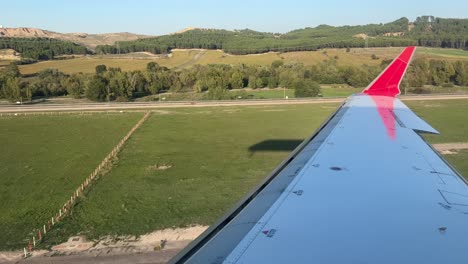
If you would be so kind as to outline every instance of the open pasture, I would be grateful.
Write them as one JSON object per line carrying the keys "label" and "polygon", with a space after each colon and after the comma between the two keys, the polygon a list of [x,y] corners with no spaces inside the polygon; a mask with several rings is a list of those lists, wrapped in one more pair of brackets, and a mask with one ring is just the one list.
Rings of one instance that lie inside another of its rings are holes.
{"label": "open pasture", "polygon": [[142,113],[91,113],[86,114],[59,114],[16,116],[0,116],[0,143],[1,147],[0,160],[0,249],[21,248],[27,244],[23,241],[33,229],[41,227],[70,197],[74,191],[94,169],[108,153],[143,115]]}

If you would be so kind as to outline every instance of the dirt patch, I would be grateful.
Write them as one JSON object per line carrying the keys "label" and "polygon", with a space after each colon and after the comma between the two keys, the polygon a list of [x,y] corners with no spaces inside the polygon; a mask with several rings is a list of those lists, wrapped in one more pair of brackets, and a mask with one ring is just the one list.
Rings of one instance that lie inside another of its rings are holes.
{"label": "dirt patch", "polygon": [[336,107],[334,106],[331,107],[323,106],[322,105],[321,109],[336,109]]}
{"label": "dirt patch", "polygon": [[439,104],[424,104],[424,107],[433,108],[440,107],[443,105]]}
{"label": "dirt patch", "polygon": [[444,150],[439,152],[443,155],[451,155],[458,154],[458,152],[456,151],[448,150]]}
{"label": "dirt patch", "polygon": [[54,251],[58,251],[75,252],[85,251],[93,247],[94,243],[86,240],[86,237],[82,236],[77,236],[75,237],[70,237],[67,242],[52,247],[53,252]]}
{"label": "dirt patch", "polygon": [[[433,144],[433,147],[442,154],[455,154],[458,152],[454,152],[452,151],[457,150],[468,149],[468,143],[459,142],[457,143],[449,143],[437,144]],[[442,153],[445,152],[447,153]]]}
{"label": "dirt patch", "polygon": [[18,53],[14,50],[10,49],[0,49],[0,59],[7,60],[20,60],[21,58]]}
{"label": "dirt patch", "polygon": [[0,263],[13,262],[18,260],[22,258],[22,256],[23,252],[19,251],[14,251],[16,252],[0,252]]}
{"label": "dirt patch", "polygon": [[[84,236],[72,237],[66,242],[53,247],[51,251],[34,251],[30,259],[33,263],[35,258],[41,263],[48,263],[53,259],[61,258],[66,256],[74,259],[82,257],[84,261],[79,263],[85,263],[86,259],[95,261],[97,259],[89,259],[89,257],[124,256],[138,256],[142,254],[161,252],[163,255],[170,252],[174,255],[202,233],[206,230],[207,226],[196,225],[191,227],[159,230],[139,237],[131,236],[110,236],[104,237],[97,241],[87,241]],[[21,260],[23,256],[21,251],[15,252],[0,252],[0,263],[10,261],[16,261]],[[60,260],[67,264],[66,258]]]}
{"label": "dirt patch", "polygon": [[210,114],[214,111],[196,111],[198,112],[194,112],[197,114]]}
{"label": "dirt patch", "polygon": [[368,35],[363,33],[358,34],[352,36],[355,38],[359,38],[364,39],[368,38]]}
{"label": "dirt patch", "polygon": [[167,170],[171,168],[172,168],[173,165],[169,164],[155,164],[157,165],[152,165],[147,167],[147,170],[154,171],[160,171]]}
{"label": "dirt patch", "polygon": [[[139,253],[155,251],[166,249],[182,248],[197,237],[206,230],[207,226],[201,226],[197,225],[191,227],[159,230],[139,237],[131,236],[117,236],[119,237],[109,236],[105,237],[96,242],[92,242],[94,245],[83,251],[85,253],[95,255],[109,254],[113,255],[117,254],[134,253]],[[61,250],[56,250],[55,254],[59,253],[62,254],[76,253],[77,251],[73,249],[70,250],[68,247],[60,247],[58,246],[70,244],[67,242],[57,246],[55,248],[59,247]],[[82,239],[82,244],[76,244],[76,247],[88,247],[90,242]]]}
{"label": "dirt patch", "polygon": [[231,114],[233,113],[237,113],[241,111],[240,109],[234,109],[230,108],[232,109],[223,109],[222,112]]}
{"label": "dirt patch", "polygon": [[260,110],[263,112],[282,112],[286,110],[281,109],[267,109],[265,110]]}

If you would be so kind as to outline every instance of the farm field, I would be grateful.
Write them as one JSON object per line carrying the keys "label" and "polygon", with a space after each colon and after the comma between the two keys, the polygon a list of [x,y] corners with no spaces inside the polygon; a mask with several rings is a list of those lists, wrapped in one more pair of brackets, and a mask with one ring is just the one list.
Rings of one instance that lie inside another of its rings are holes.
{"label": "farm field", "polygon": [[24,241],[33,228],[39,228],[64,204],[73,192],[129,130],[134,126],[143,115],[142,113],[95,113],[91,114],[58,114],[39,116],[34,115],[22,116],[0,116],[0,143],[2,147],[0,154],[0,222],[0,249],[21,248],[26,245]]}
{"label": "farm field", "polygon": [[[282,60],[286,63],[302,63],[305,65],[313,65],[328,59],[336,59],[339,65],[346,65],[359,66],[364,64],[376,66],[380,64],[384,59],[392,59],[401,52],[402,48],[356,48],[347,53],[345,49],[327,49],[316,51],[311,51],[280,53],[271,52],[262,54],[240,55],[232,55],[216,50],[173,50],[172,55],[168,57],[163,56],[159,58],[148,56],[144,56],[140,53],[136,53],[131,57],[132,53],[117,59],[115,55],[109,56],[89,56],[66,60],[62,60],[46,61],[33,64],[19,66],[22,74],[33,74],[48,68],[55,68],[68,74],[81,72],[86,73],[93,73],[97,65],[104,64],[110,67],[120,67],[123,71],[140,70],[145,69],[148,62],[154,61],[163,66],[180,69],[190,67],[196,64],[242,64],[269,65],[276,60]],[[468,52],[460,50],[423,48],[419,48],[416,53],[416,57],[421,56],[434,59],[468,59]],[[378,59],[372,59],[372,55],[376,55]]]}
{"label": "farm field", "polygon": [[0,60],[0,67],[8,66],[12,61],[8,60]]}
{"label": "farm field", "polygon": [[[119,160],[110,173],[101,179],[91,190],[85,200],[78,204],[72,218],[68,218],[59,224],[47,238],[46,243],[55,243],[67,238],[71,234],[81,233],[93,238],[109,234],[135,234],[139,235],[162,228],[195,224],[209,224],[219,217],[271,171],[302,140],[313,132],[338,105],[334,104],[276,106],[170,109],[164,114],[153,113],[149,120],[135,133],[119,156]],[[248,149],[254,145],[268,139],[288,140],[279,146],[282,151],[252,151]],[[158,165],[170,167],[166,169],[158,169]]]}
{"label": "farm field", "polygon": [[432,48],[427,48],[421,47],[422,48],[418,48],[418,54],[428,56],[437,56],[451,58],[458,58],[456,59],[464,58],[468,58],[468,51],[461,50],[455,49]]}
{"label": "farm field", "polygon": [[105,64],[108,67],[120,67],[123,71],[141,70],[145,69],[147,64],[154,60],[140,59],[111,59],[105,58],[83,57],[78,58],[65,60],[59,60],[45,61],[32,64],[18,66],[22,74],[33,74],[49,68],[58,69],[58,70],[67,74],[78,73],[94,73],[97,65]]}
{"label": "farm field", "polygon": [[[262,179],[281,161],[288,155],[290,151],[306,137],[336,108],[337,104],[240,107],[185,109],[171,109],[163,113],[154,113],[151,117],[130,140],[119,156],[119,160],[111,172],[100,180],[83,201],[78,204],[72,217],[60,223],[47,238],[46,243],[52,244],[60,242],[77,233],[84,234],[91,238],[109,234],[118,235],[130,234],[139,235],[158,229],[196,224],[211,224]],[[425,136],[431,143],[448,142],[468,142],[468,126],[463,125],[468,119],[464,114],[468,109],[467,100],[447,100],[443,101],[415,101],[407,102],[415,111],[443,133],[439,136]],[[278,151],[252,151],[251,146],[269,139],[279,139]],[[447,156],[463,174],[468,175],[466,164],[468,156],[462,152],[458,155]]]}

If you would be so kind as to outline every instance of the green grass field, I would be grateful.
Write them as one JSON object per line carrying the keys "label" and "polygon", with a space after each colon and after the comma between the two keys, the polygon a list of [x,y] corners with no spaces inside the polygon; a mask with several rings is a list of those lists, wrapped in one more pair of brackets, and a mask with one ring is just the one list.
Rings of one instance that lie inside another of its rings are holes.
{"label": "green grass field", "polygon": [[[109,234],[142,234],[161,228],[194,224],[209,224],[219,217],[271,171],[291,151],[250,152],[249,147],[268,139],[303,140],[336,108],[338,104],[324,104],[322,105],[303,105],[211,108],[171,109],[165,114],[154,114],[129,141],[119,157],[119,161],[110,173],[101,179],[89,193],[86,199],[77,206],[73,217],[63,221],[48,239],[48,243],[60,241],[72,234],[81,233],[93,237]],[[172,168],[161,171],[152,169],[152,165],[170,164]]]}
{"label": "green grass field", "polygon": [[324,97],[347,97],[353,94],[361,92],[365,88],[357,88],[347,87],[343,85],[337,85],[333,86],[322,86],[321,89],[321,95]]}
{"label": "green grass field", "polygon": [[98,114],[72,114],[37,116],[20,116],[0,117],[0,144],[2,148],[0,155],[0,249],[21,248],[26,245],[23,241],[32,230],[41,226],[61,208],[73,192],[94,169],[108,153],[142,116],[142,113],[115,113],[111,114],[102,113]]}
{"label": "green grass field", "polygon": [[457,154],[451,155],[445,155],[445,159],[452,165],[456,168],[458,172],[465,176],[468,180],[468,150],[461,150],[457,151]]}
{"label": "green grass field", "polygon": [[421,47],[417,49],[418,54],[428,56],[434,56],[450,58],[455,58],[459,59],[464,58],[468,59],[468,51],[461,50],[455,49],[432,48],[425,48]]}
{"label": "green grass field", "polygon": [[[433,101],[430,100],[426,101],[409,101],[405,102],[411,109],[441,133],[440,135],[425,135],[429,142],[434,143],[463,142],[468,142],[468,117],[466,114],[468,111],[468,100],[435,100]],[[468,176],[468,170],[465,175]]]}
{"label": "green grass field", "polygon": [[[380,64],[383,59],[393,59],[401,52],[403,48],[356,48],[347,53],[345,49],[327,49],[316,51],[305,51],[299,52],[277,53],[273,52],[261,54],[241,55],[235,55],[227,54],[221,51],[213,50],[174,50],[170,57],[153,58],[150,56],[144,56],[140,53],[130,54],[116,58],[116,56],[89,56],[66,60],[55,60],[20,66],[21,73],[26,74],[32,74],[48,68],[55,68],[68,74],[81,72],[86,73],[94,73],[96,65],[104,64],[110,67],[120,67],[123,71],[140,70],[145,69],[148,62],[154,61],[163,66],[180,69],[190,67],[196,64],[206,65],[209,64],[239,64],[262,65],[269,65],[276,60],[282,60],[286,63],[302,63],[305,65],[313,65],[328,59],[337,59],[338,65],[346,65],[359,66],[364,64],[376,66]],[[446,49],[418,48],[415,57],[421,56],[434,59],[468,59],[468,52],[460,50]],[[376,55],[378,59],[371,59],[372,55]]]}

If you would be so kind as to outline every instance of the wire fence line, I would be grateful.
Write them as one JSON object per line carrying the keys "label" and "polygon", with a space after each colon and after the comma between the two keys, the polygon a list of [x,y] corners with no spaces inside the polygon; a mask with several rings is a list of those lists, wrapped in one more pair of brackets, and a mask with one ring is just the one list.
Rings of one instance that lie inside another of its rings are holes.
{"label": "wire fence line", "polygon": [[98,114],[116,114],[132,112],[145,112],[145,113],[149,110],[134,109],[129,110],[131,111],[115,110],[97,110],[91,111],[93,110],[81,111],[50,111],[24,112],[20,112],[16,113],[10,112],[0,113],[0,117],[4,117],[25,116],[51,116],[74,115],[82,115],[84,116]]}
{"label": "wire fence line", "polygon": [[41,227],[33,229],[32,233],[32,237],[26,239],[28,243],[27,247],[23,248],[24,253],[24,257],[26,257],[37,247],[39,243],[43,241],[45,235],[51,230],[54,225],[60,221],[70,213],[78,198],[83,195],[85,191],[89,190],[92,184],[98,177],[103,170],[110,167],[112,160],[114,160],[125,144],[138,128],[142,126],[151,115],[151,111],[147,111],[146,113],[138,122],[119,142],[94,170],[73,193],[70,197],[58,211],[57,209],[57,213],[53,216]]}

